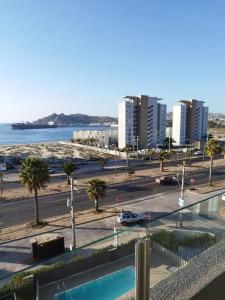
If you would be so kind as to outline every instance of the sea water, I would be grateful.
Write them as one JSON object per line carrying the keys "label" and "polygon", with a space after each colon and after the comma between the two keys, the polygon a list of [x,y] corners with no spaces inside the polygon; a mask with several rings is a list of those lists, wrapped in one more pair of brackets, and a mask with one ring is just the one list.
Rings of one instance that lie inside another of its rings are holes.
{"label": "sea water", "polygon": [[111,127],[101,126],[82,126],[66,127],[62,127],[42,129],[34,129],[18,130],[12,129],[10,124],[0,124],[0,145],[24,144],[28,144],[46,142],[60,141],[71,140],[73,135],[73,131],[84,130],[101,130],[108,129]]}

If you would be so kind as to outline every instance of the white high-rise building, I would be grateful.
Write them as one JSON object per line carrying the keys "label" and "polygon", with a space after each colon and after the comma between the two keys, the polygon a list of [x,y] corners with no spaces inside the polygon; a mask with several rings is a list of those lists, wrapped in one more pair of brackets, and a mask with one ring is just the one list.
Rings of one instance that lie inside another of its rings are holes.
{"label": "white high-rise building", "polygon": [[118,144],[119,148],[123,149],[127,145],[133,145],[133,143],[135,136],[135,121],[134,123],[135,117],[134,113],[136,109],[136,107],[133,99],[125,99],[127,100],[122,100],[119,104],[118,128]]}
{"label": "white high-rise building", "polygon": [[173,118],[172,133],[172,137],[174,140],[176,145],[180,145],[185,144],[186,138],[186,106],[184,103],[178,102],[174,105],[173,110]]}
{"label": "white high-rise building", "polygon": [[174,106],[173,111],[173,127],[172,132],[173,132],[172,136],[175,141],[175,145],[181,145],[187,143],[191,143],[191,142],[203,140],[207,136],[208,124],[208,107],[204,107],[204,102],[193,99],[189,100],[181,100],[177,102]]}
{"label": "white high-rise building", "polygon": [[156,97],[151,97],[144,95],[138,96],[126,96],[122,98],[119,104],[119,117],[118,140],[119,148],[123,148],[127,145],[138,146],[139,149],[150,147],[155,147],[159,144],[163,144],[166,136],[166,105],[157,103],[160,99]]}

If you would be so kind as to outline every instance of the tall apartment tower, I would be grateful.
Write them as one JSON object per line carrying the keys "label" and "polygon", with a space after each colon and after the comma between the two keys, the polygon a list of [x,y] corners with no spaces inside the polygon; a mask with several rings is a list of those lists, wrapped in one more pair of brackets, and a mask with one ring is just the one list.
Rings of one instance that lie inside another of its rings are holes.
{"label": "tall apartment tower", "polygon": [[186,138],[186,123],[187,113],[187,109],[185,104],[181,102],[177,102],[175,106],[174,104],[173,111],[173,118],[172,133],[172,137],[175,141],[176,145],[180,145],[185,144]]}
{"label": "tall apartment tower", "polygon": [[204,107],[204,102],[193,99],[189,100],[183,100],[177,101],[173,108],[173,125],[172,136],[175,141],[176,145],[181,145],[187,143],[203,140],[207,136],[208,126],[208,107]]}
{"label": "tall apartment tower", "polygon": [[162,99],[155,97],[151,97],[144,95],[138,96],[126,96],[122,98],[119,104],[119,119],[118,140],[119,148],[123,148],[127,145],[138,146],[140,150],[148,147],[155,147],[159,144],[162,144],[164,142],[166,135],[166,105],[157,102]]}

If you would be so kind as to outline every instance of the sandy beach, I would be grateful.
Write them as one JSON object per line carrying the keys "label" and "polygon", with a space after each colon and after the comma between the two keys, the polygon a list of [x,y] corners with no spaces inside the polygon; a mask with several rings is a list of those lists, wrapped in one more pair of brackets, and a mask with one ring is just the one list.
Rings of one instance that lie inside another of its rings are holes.
{"label": "sandy beach", "polygon": [[0,146],[0,157],[4,158],[7,161],[13,158],[16,159],[24,159],[29,156],[36,156],[45,159],[53,160],[56,159],[60,159],[77,158],[81,157],[80,153],[77,150],[74,144],[69,142],[47,142],[45,143],[28,144],[18,145],[9,145],[5,146],[5,145]]}

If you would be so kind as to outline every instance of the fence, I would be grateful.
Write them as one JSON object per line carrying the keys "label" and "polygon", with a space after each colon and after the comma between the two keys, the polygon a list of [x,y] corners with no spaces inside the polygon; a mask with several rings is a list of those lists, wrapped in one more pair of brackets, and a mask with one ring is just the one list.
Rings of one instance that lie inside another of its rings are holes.
{"label": "fence", "polygon": [[172,264],[182,267],[186,266],[188,263],[187,261],[180,256],[177,255],[163,246],[157,243],[158,242],[153,242],[152,245],[152,249],[159,253],[161,255],[167,258],[170,262]]}
{"label": "fence", "polygon": [[[87,150],[91,150],[102,153],[103,154],[107,154],[113,156],[117,156],[122,158],[126,158],[127,156],[128,155],[124,152],[123,152],[116,150],[111,150],[103,148],[92,146],[86,145],[75,143],[71,144],[73,145],[78,148],[81,148],[85,150],[85,149]],[[70,144],[72,143],[66,142],[59,142],[62,144],[68,144],[68,143]]]}

